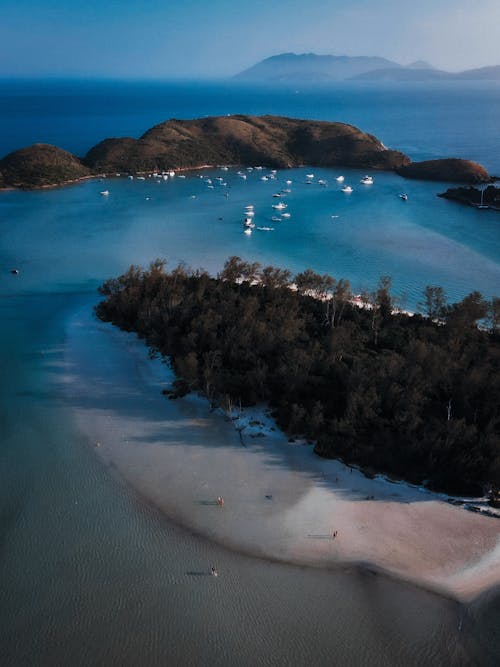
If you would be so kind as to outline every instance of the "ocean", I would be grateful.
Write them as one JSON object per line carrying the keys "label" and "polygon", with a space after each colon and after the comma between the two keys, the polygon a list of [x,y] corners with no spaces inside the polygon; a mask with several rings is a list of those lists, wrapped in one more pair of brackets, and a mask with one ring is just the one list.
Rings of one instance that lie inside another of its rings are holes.
{"label": "ocean", "polygon": [[[321,571],[252,559],[202,539],[172,523],[144,501],[113,472],[100,464],[74,419],[74,401],[65,388],[72,376],[70,324],[76,313],[93,309],[98,284],[134,264],[146,264],[159,255],[172,265],[180,261],[216,272],[230,254],[299,271],[307,267],[351,280],[354,290],[373,289],[380,275],[392,275],[395,293],[404,307],[416,309],[425,284],[441,284],[452,301],[477,288],[489,297],[500,294],[500,215],[471,209],[435,197],[448,185],[403,180],[393,174],[375,173],[373,186],[362,186],[360,170],[341,170],[355,192],[345,196],[334,181],[340,170],[315,169],[313,183],[307,185],[304,168],[278,173],[278,180],[263,182],[255,170],[244,181],[235,171],[208,170],[206,177],[224,176],[228,185],[211,187],[196,173],[160,182],[111,178],[48,191],[0,193],[1,414],[0,475],[0,661],[4,665],[167,665],[317,665],[338,664],[383,665],[498,664],[498,603],[494,597],[469,607],[413,586],[351,567]],[[138,82],[10,81],[0,83],[0,154],[37,141],[52,143],[81,155],[101,139],[111,136],[136,136],[169,117],[188,118],[214,114],[265,113],[350,122],[416,159],[450,156],[473,158],[500,175],[500,87],[491,84],[388,87],[344,85],[331,90],[259,89],[222,84]],[[272,193],[292,179],[287,203],[291,218],[273,222]],[[243,208],[254,203],[256,224],[274,229],[242,234]],[[212,561],[225,573],[216,581],[203,575]],[[120,375],[108,375],[110,393]],[[402,190],[409,195],[406,203],[398,197]],[[85,381],[92,383],[91,366]]]}

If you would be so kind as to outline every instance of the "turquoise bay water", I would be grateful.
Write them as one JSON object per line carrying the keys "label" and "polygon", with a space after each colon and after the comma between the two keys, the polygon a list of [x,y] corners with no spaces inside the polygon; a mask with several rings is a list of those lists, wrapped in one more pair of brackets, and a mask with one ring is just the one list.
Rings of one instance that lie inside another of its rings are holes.
{"label": "turquoise bay water", "polygon": [[[233,554],[170,525],[99,464],[75,424],[64,388],[67,322],[81,309],[90,309],[97,299],[95,289],[102,280],[160,255],[172,265],[180,261],[216,272],[230,254],[299,271],[307,267],[350,279],[355,289],[372,288],[382,273],[393,276],[395,292],[413,309],[425,284],[442,284],[452,301],[477,288],[487,296],[500,293],[500,215],[461,207],[434,196],[447,185],[405,181],[392,174],[376,173],[373,187],[361,186],[359,170],[296,170],[278,173],[279,181],[262,182],[255,171],[244,181],[234,172],[205,171],[203,175],[225,177],[229,187],[209,189],[197,173],[160,183],[114,178],[44,192],[0,192],[0,329],[2,377],[0,411],[0,659],[2,665],[174,664],[178,665],[377,664],[497,664],[500,649],[494,635],[499,621],[493,602],[468,608],[386,578],[353,570],[325,572],[275,565]],[[22,88],[8,94],[2,89],[3,151],[34,140],[50,141],[79,152],[109,134],[138,134],[165,117],[250,111],[350,120],[375,133],[382,131],[384,141],[416,155],[453,154],[476,157],[498,170],[498,90],[482,91],[481,103],[466,91],[469,106],[458,106],[459,91],[416,91],[408,97],[397,91],[343,91],[325,94],[241,92],[235,97],[208,95],[207,87],[166,89],[161,93],[145,86],[142,98],[135,88],[71,90]],[[284,187],[286,178],[293,181],[287,201],[290,219],[272,223],[272,193]],[[274,231],[242,234],[243,208],[254,203],[256,225],[274,227]],[[341,171],[354,188],[352,195],[343,195],[333,178]],[[311,171],[329,186],[306,185],[304,176]],[[223,574],[216,582],[204,574],[214,561]],[[494,135],[491,142],[481,143],[481,122]],[[468,137],[460,129],[464,119],[475,129]],[[406,204],[396,196],[404,190],[410,196]],[[20,268],[20,276],[9,274],[12,267]],[[115,133],[107,124],[118,120]]]}

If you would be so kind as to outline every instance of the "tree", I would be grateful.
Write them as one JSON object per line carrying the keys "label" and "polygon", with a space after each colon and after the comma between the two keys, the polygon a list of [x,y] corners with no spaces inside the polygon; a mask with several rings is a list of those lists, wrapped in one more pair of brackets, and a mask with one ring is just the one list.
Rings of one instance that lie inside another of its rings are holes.
{"label": "tree", "polygon": [[419,307],[426,316],[432,320],[438,320],[442,318],[446,311],[446,296],[442,287],[429,285],[425,287],[423,294],[424,298],[423,302],[419,303]]}
{"label": "tree", "polygon": [[489,329],[492,334],[496,334],[500,333],[500,297],[493,297],[488,305],[488,314],[487,312],[488,319]]}
{"label": "tree", "polygon": [[393,308],[393,300],[390,291],[392,287],[392,278],[386,275],[380,277],[378,282],[377,289],[375,293],[375,303],[383,320],[387,319],[391,315]]}
{"label": "tree", "polygon": [[268,287],[275,288],[285,287],[289,285],[291,277],[291,271],[271,266],[266,266],[261,271],[260,276],[260,280],[263,285]]}
{"label": "tree", "polygon": [[477,291],[473,291],[459,302],[452,305],[448,310],[447,317],[447,321],[453,330],[463,333],[467,330],[477,327],[478,321],[486,318],[488,311],[488,305],[481,293]]}

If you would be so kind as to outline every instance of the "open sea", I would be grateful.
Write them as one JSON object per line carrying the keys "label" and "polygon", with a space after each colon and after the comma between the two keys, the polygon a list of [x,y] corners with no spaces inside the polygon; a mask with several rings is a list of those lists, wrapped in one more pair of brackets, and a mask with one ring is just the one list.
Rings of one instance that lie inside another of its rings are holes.
{"label": "open sea", "polygon": [[[181,261],[216,272],[230,254],[299,271],[308,267],[350,280],[354,290],[373,289],[380,275],[392,275],[395,294],[405,308],[416,309],[425,285],[442,285],[452,302],[476,288],[486,296],[500,295],[500,213],[470,209],[436,197],[448,184],[405,181],[394,174],[374,172],[374,185],[362,186],[360,170],[298,169],[278,173],[275,180],[261,181],[264,171],[245,172],[245,180],[234,170],[191,173],[165,181],[110,178],[52,190],[32,192],[0,191],[0,582],[0,665],[496,665],[500,659],[500,598],[490,595],[467,606],[395,580],[352,569],[325,571],[269,563],[227,551],[170,523],[100,464],[77,427],[63,386],[67,368],[68,324],[79,310],[92,308],[100,281],[161,256],[171,265]],[[138,136],[164,119],[240,113],[284,115],[352,123],[414,159],[457,157],[475,159],[500,176],[500,85],[490,83],[376,87],[356,84],[309,90],[240,87],[221,84],[140,82],[0,81],[0,155],[35,142],[53,143],[80,156],[101,139],[112,136]],[[285,200],[291,217],[278,221],[272,194],[286,187],[292,190]],[[242,223],[245,204],[254,204],[256,227],[272,228],[243,235]],[[217,562],[225,573],[216,583],[199,575],[209,562]],[[335,179],[341,173],[354,190],[349,196],[341,192]],[[407,192],[407,203],[397,196]]]}

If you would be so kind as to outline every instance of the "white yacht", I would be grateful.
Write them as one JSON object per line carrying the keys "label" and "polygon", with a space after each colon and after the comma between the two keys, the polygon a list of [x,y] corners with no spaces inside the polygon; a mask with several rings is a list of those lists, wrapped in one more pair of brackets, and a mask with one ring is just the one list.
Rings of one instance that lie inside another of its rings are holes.
{"label": "white yacht", "polygon": [[336,176],[336,181],[340,183],[344,181],[344,177],[345,176],[341,175],[337,177]]}
{"label": "white yacht", "polygon": [[372,183],[374,182],[372,177],[368,175],[366,175],[359,181],[363,184],[368,185],[374,184]]}
{"label": "white yacht", "polygon": [[283,210],[287,208],[287,205],[282,202],[279,202],[279,203],[272,206],[273,209],[279,210]]}
{"label": "white yacht", "polygon": [[100,195],[105,196],[109,196],[109,190],[105,190],[100,192]]}
{"label": "white yacht", "polygon": [[341,189],[342,192],[347,193],[351,193],[353,192],[353,188],[351,186],[347,185]]}

